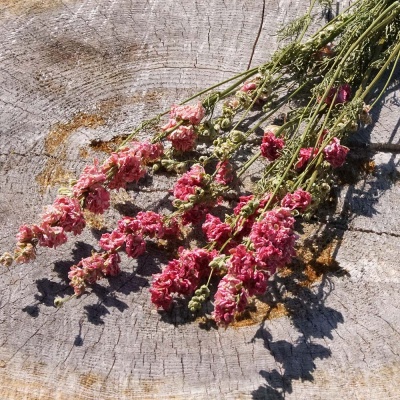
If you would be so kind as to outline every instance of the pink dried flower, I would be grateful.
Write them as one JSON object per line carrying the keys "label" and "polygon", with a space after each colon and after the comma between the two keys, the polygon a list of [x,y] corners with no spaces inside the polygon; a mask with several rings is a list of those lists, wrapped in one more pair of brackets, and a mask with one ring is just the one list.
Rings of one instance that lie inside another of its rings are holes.
{"label": "pink dried flower", "polygon": [[132,233],[137,234],[141,232],[142,227],[141,222],[137,219],[133,217],[127,217],[125,216],[117,222],[118,228],[118,229],[121,233],[130,234]]}
{"label": "pink dried flower", "polygon": [[217,163],[216,170],[215,181],[223,185],[228,185],[233,179],[233,169],[232,164],[230,164],[228,160],[224,160],[226,161],[220,161]]}
{"label": "pink dried flower", "polygon": [[144,253],[146,249],[146,244],[141,234],[130,234],[126,235],[126,252],[129,257],[137,258],[138,257]]}
{"label": "pink dried flower", "polygon": [[294,193],[287,193],[281,202],[281,206],[288,209],[292,210],[297,209],[301,212],[304,212],[308,207],[311,204],[312,198],[311,194],[301,189],[297,189]]}
{"label": "pink dried flower", "polygon": [[19,233],[16,236],[18,242],[24,243],[28,243],[32,241],[32,240],[35,236],[35,234],[30,226],[26,225],[22,225],[19,229]]}
{"label": "pink dried flower", "polygon": [[111,253],[109,254],[108,254],[105,260],[104,265],[105,269],[104,270],[104,275],[107,276],[116,276],[120,273],[120,269],[119,264],[121,260],[119,254],[117,253]]}
{"label": "pink dried flower", "polygon": [[257,89],[257,84],[254,82],[247,82],[241,87],[240,91],[245,92],[253,91],[253,90]]}
{"label": "pink dried flower", "polygon": [[172,237],[173,238],[178,238],[181,232],[181,229],[178,220],[174,217],[170,218],[163,221],[163,225],[164,229],[162,238]]}
{"label": "pink dried flower", "polygon": [[118,230],[115,230],[110,233],[104,233],[101,237],[99,241],[99,243],[100,247],[106,251],[112,251],[112,252],[116,251],[125,244],[125,235]]}
{"label": "pink dried flower", "polygon": [[307,148],[301,148],[299,154],[299,158],[296,164],[295,165],[295,169],[300,172],[304,170],[309,162],[311,158],[313,158],[318,152],[318,150],[313,148],[314,147],[311,147]]}
{"label": "pink dried flower", "polygon": [[351,96],[351,88],[349,84],[345,84],[341,85],[337,88],[331,88],[326,99],[325,98],[325,103],[329,105],[331,104],[336,94],[336,97],[334,103],[335,104],[342,104],[348,102]]}
{"label": "pink dried flower", "polygon": [[42,216],[42,222],[52,226],[58,226],[63,228],[65,232],[73,232],[75,236],[80,234],[86,225],[85,219],[78,201],[77,199],[66,196],[59,196],[54,200],[53,205],[45,207],[45,212]]}
{"label": "pink dried flower", "polygon": [[209,242],[213,242],[215,241],[220,245],[224,243],[228,239],[232,232],[231,225],[224,223],[217,217],[210,214],[206,214],[206,220],[202,226],[203,231],[206,235]]}
{"label": "pink dried flower", "polygon": [[153,144],[147,141],[141,142],[134,141],[130,143],[130,151],[142,161],[140,162],[144,165],[159,160],[163,154],[164,150],[162,143],[157,143]]}
{"label": "pink dried flower", "polygon": [[107,178],[100,168],[99,163],[97,159],[94,160],[94,165],[86,166],[77,182],[73,187],[73,192],[74,196],[78,199],[88,191],[93,186],[97,184],[101,184],[105,182]]}
{"label": "pink dried flower", "polygon": [[176,150],[184,152],[184,151],[188,151],[192,150],[195,144],[197,136],[192,126],[180,126],[166,138],[171,141],[172,145]]}
{"label": "pink dried flower", "polygon": [[340,145],[340,140],[336,137],[332,139],[329,145],[326,146],[323,151],[326,160],[331,164],[333,168],[341,167],[344,164],[349,148],[344,146]]}
{"label": "pink dried flower", "polygon": [[141,226],[141,230],[142,234],[151,238],[157,237],[158,238],[162,238],[164,234],[164,228],[162,218],[162,216],[152,211],[148,211],[144,212],[139,212],[135,218],[140,222]]}
{"label": "pink dried flower", "polygon": [[84,204],[85,208],[90,211],[96,214],[101,214],[109,208],[110,204],[110,195],[108,191],[100,184],[96,184],[91,186],[89,191],[87,193]]}
{"label": "pink dried flower", "polygon": [[295,220],[291,214],[291,210],[284,208],[279,208],[266,212],[264,217],[261,221],[254,223],[249,236],[256,250],[257,258],[260,263],[265,263],[265,269],[274,270],[288,263],[295,254],[294,244],[297,238],[293,230]]}
{"label": "pink dried flower", "polygon": [[36,259],[36,250],[35,246],[30,243],[22,243],[18,242],[16,247],[14,251],[14,260],[18,263],[27,263],[32,260]]}
{"label": "pink dried flower", "polygon": [[231,257],[228,262],[228,274],[234,276],[240,280],[250,296],[263,294],[265,292],[267,285],[268,273],[256,269],[261,267],[257,262],[256,256],[253,252],[248,250],[243,244],[241,244],[230,250]]}
{"label": "pink dried flower", "polygon": [[104,273],[106,269],[104,256],[98,253],[93,253],[91,257],[83,258],[75,267],[75,265],[71,267],[67,277],[70,279],[70,286],[72,286],[76,295],[80,295],[84,293],[87,283],[94,284],[98,280],[104,277]]}
{"label": "pink dried flower", "polygon": [[209,210],[209,206],[204,204],[196,204],[189,210],[184,212],[182,216],[182,222],[184,225],[191,224],[196,224],[200,222],[205,216]]}
{"label": "pink dried flower", "polygon": [[171,108],[170,117],[171,119],[182,120],[190,122],[190,124],[194,125],[198,125],[205,116],[205,110],[200,101],[197,105],[173,105]]}
{"label": "pink dried flower", "polygon": [[243,288],[242,281],[232,275],[226,274],[219,283],[217,291],[214,297],[214,306],[213,317],[218,325],[227,326],[234,320],[235,313],[244,311],[244,310],[248,303],[248,292]]}
{"label": "pink dried flower", "polygon": [[173,194],[176,199],[183,200],[188,200],[189,196],[190,196],[196,193],[196,189],[200,187],[205,174],[204,168],[199,164],[194,164],[189,171],[182,175],[177,181],[175,185],[173,190]]}
{"label": "pink dried flower", "polygon": [[38,225],[33,225],[32,228],[35,235],[39,242],[39,245],[44,247],[55,248],[67,242],[67,237],[62,227],[52,226],[45,222]]}
{"label": "pink dried flower", "polygon": [[280,157],[281,151],[285,144],[284,140],[275,136],[273,132],[269,131],[265,131],[261,146],[260,145],[261,150],[261,154],[270,161],[273,161]]}
{"label": "pink dried flower", "polygon": [[112,177],[107,185],[111,189],[115,189],[126,188],[126,184],[132,182],[136,182],[145,175],[146,171],[142,164],[143,162],[140,156],[130,149],[126,148],[117,153],[113,153],[104,163],[102,169],[105,174],[111,171],[112,173]]}
{"label": "pink dried flower", "polygon": [[216,255],[215,251],[210,252],[203,249],[199,249],[189,250],[180,248],[179,259],[170,261],[162,273],[153,275],[153,281],[150,289],[152,302],[159,308],[162,308],[167,311],[172,302],[174,294],[179,295],[191,295],[197,288],[202,279],[208,277],[210,270],[209,264]]}

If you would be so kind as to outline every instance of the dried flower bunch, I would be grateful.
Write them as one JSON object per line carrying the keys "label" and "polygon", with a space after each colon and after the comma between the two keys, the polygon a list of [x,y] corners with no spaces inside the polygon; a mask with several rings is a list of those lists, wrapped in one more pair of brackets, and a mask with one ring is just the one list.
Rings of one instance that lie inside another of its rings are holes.
{"label": "dried flower bunch", "polygon": [[[128,183],[139,182],[147,174],[165,170],[179,175],[170,194],[175,211],[164,215],[151,211],[140,211],[136,216],[122,217],[113,231],[103,234],[98,243],[99,250],[70,268],[69,279],[77,297],[92,284],[104,277],[117,275],[120,270],[120,251],[134,258],[144,254],[147,240],[174,245],[191,229],[201,227],[205,239],[202,247],[178,247],[176,255],[153,279],[150,290],[152,303],[159,309],[169,310],[174,302],[186,297],[190,311],[198,312],[208,300],[213,304],[213,317],[218,325],[227,326],[245,309],[253,297],[266,292],[269,278],[296,255],[295,218],[310,218],[327,196],[334,181],[334,170],[344,164],[349,149],[341,143],[359,127],[371,122],[370,109],[376,104],[388,85],[400,55],[400,2],[392,0],[359,0],[312,35],[308,34],[316,5],[330,6],[331,1],[313,0],[307,14],[281,30],[282,46],[269,61],[201,92],[181,104],[172,106],[167,121],[163,122],[165,113],[143,122],[114,154],[102,163],[96,160],[84,169],[79,179],[62,189],[52,205],[46,208],[38,224],[20,226],[15,253],[4,253],[0,260],[9,267],[13,262],[26,263],[34,259],[39,246],[56,247],[66,242],[68,232],[78,236],[86,226],[83,210],[101,214],[110,207],[110,191],[124,189]],[[242,193],[241,177],[256,160],[264,164],[264,170],[252,193]],[[152,139],[146,143],[133,140],[134,136],[143,128],[155,130]],[[231,209],[222,219],[214,212],[219,203]],[[242,149],[251,146],[255,149],[247,160]],[[385,73],[387,80],[379,91],[378,84]],[[57,306],[67,299],[56,299]],[[249,125],[248,116],[254,121]],[[284,110],[284,118],[278,118]]]}

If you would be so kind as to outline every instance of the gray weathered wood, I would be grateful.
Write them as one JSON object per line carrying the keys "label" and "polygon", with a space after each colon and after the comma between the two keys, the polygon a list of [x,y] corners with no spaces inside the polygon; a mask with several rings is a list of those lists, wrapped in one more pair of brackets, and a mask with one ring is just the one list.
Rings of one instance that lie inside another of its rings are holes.
{"label": "gray weathered wood", "polygon": [[[176,310],[172,316],[163,318],[151,308],[147,287],[151,273],[156,272],[165,258],[155,250],[137,262],[124,260],[122,276],[97,286],[88,294],[58,310],[53,307],[54,296],[70,293],[66,280],[68,268],[96,244],[96,232],[87,231],[79,238],[56,250],[41,250],[36,262],[0,271],[0,397],[6,399],[151,399],[159,398],[266,399],[393,399],[398,397],[400,335],[399,204],[399,156],[387,153],[375,155],[376,173],[341,191],[338,212],[352,215],[350,221],[337,218],[321,228],[342,239],[335,251],[337,259],[350,275],[340,276],[328,274],[310,288],[297,286],[297,296],[283,301],[292,314],[258,324],[221,330],[200,328],[198,322],[186,322],[184,310]],[[166,0],[0,0],[0,169],[0,251],[11,249],[16,231],[21,223],[35,221],[43,206],[51,202],[56,192],[56,183],[77,175],[94,154],[89,145],[93,139],[107,140],[127,132],[142,119],[199,90],[246,68],[250,61],[255,65],[270,55],[277,46],[274,34],[278,26],[306,9],[308,1],[293,0],[235,1],[214,0],[189,2]],[[372,143],[398,143],[398,104],[393,99],[398,90],[385,98],[379,121],[370,134]],[[163,207],[163,191],[172,185],[167,179],[159,178],[156,192],[129,192],[133,202],[143,208]],[[110,211],[104,224],[111,226],[117,215]]]}

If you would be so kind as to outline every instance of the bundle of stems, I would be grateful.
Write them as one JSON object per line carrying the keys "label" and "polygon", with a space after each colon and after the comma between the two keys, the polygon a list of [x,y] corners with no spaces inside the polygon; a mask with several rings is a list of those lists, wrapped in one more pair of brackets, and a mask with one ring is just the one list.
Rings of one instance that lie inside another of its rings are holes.
{"label": "bundle of stems", "polygon": [[[102,214],[109,206],[110,190],[124,189],[129,182],[139,181],[146,174],[166,170],[180,175],[173,189],[174,212],[165,215],[143,210],[133,217],[121,217],[116,229],[102,236],[98,245],[103,249],[70,268],[69,277],[76,296],[82,295],[89,285],[106,276],[115,275],[120,271],[120,252],[125,251],[129,257],[139,257],[146,249],[146,241],[152,240],[163,246],[167,243],[176,244],[192,229],[201,226],[205,239],[203,247],[179,248],[177,257],[153,277],[151,292],[152,302],[159,308],[167,310],[182,297],[190,299],[188,305],[191,312],[198,312],[210,298],[214,306],[213,317],[218,324],[225,326],[231,323],[237,314],[245,310],[251,298],[267,291],[268,280],[276,271],[289,263],[296,252],[295,218],[310,218],[329,194],[335,179],[334,169],[343,166],[349,149],[342,144],[359,127],[372,122],[369,112],[385,92],[393,76],[400,54],[400,2],[392,0],[358,0],[327,24],[311,34],[317,6],[329,6],[333,2],[313,0],[306,14],[280,30],[282,47],[263,65],[243,72],[191,97],[179,105],[172,105],[168,121],[159,127],[167,111],[143,122],[106,161],[86,167],[78,180],[71,182],[70,187],[60,189],[60,194],[51,206],[47,207],[38,225],[21,225],[14,254],[4,253],[0,260],[9,267],[14,261],[27,262],[35,258],[38,246],[57,247],[67,240],[66,233],[80,234],[85,226],[83,209]],[[250,194],[239,196],[243,176],[254,162],[263,163],[263,172]],[[143,129],[155,131],[150,142],[135,141],[135,136]],[[219,203],[232,208],[222,221],[214,211]],[[250,147],[256,150],[247,159],[243,150]],[[66,302],[67,298],[56,300],[56,306]],[[262,144],[256,148],[257,139]]]}

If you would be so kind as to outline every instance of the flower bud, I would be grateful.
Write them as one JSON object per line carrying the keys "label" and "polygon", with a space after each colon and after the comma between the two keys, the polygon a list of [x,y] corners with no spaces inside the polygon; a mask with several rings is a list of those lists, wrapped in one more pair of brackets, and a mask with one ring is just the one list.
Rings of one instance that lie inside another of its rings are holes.
{"label": "flower bud", "polygon": [[245,136],[243,132],[237,130],[233,130],[230,134],[229,136],[232,142],[234,143],[238,143],[242,142],[245,138]]}
{"label": "flower bud", "polygon": [[329,192],[331,188],[330,185],[324,182],[324,183],[321,184],[321,190],[325,192]]}
{"label": "flower bud", "polygon": [[153,164],[152,168],[153,172],[157,172],[160,168],[160,164],[158,163],[154,163],[156,164]]}
{"label": "flower bud", "polygon": [[186,170],[186,164],[184,163],[180,163],[176,164],[174,169],[175,169],[176,172],[181,174],[185,172]]}
{"label": "flower bud", "polygon": [[231,120],[227,118],[224,118],[221,122],[221,128],[224,129],[228,129],[231,125]]}
{"label": "flower bud", "polygon": [[0,256],[0,264],[5,265],[3,266],[9,267],[11,266],[14,260],[14,258],[10,253],[6,252]]}

